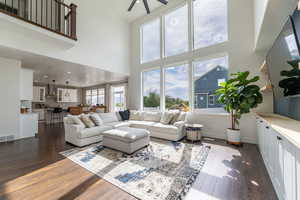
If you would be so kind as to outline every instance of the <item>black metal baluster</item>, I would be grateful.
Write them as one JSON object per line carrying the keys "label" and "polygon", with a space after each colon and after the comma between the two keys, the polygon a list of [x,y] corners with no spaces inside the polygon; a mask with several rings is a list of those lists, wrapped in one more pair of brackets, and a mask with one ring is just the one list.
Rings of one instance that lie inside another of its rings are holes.
{"label": "black metal baluster", "polygon": [[37,0],[36,1],[36,6],[35,4],[36,12],[36,18],[35,16],[36,20],[37,25],[38,23],[38,17],[37,4],[38,6]]}
{"label": "black metal baluster", "polygon": [[43,25],[43,1],[45,0],[41,0],[41,25]]}
{"label": "black metal baluster", "polygon": [[48,0],[46,0],[46,26],[48,29]]}
{"label": "black metal baluster", "polygon": [[51,29],[53,29],[53,7],[52,9],[53,5],[53,0],[50,0],[50,5],[51,3],[50,7],[51,5]]}
{"label": "black metal baluster", "polygon": [[32,0],[30,0],[30,17],[31,21],[33,21],[32,18]]}

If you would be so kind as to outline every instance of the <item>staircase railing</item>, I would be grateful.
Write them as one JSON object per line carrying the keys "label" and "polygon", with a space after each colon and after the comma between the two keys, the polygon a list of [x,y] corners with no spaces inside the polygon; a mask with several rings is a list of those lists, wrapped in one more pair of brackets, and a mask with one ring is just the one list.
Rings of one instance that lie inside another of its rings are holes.
{"label": "staircase railing", "polygon": [[76,24],[76,13],[77,5],[73,4],[68,5],[63,2],[63,0],[0,0],[0,12],[22,20],[32,24],[72,39],[77,41]]}

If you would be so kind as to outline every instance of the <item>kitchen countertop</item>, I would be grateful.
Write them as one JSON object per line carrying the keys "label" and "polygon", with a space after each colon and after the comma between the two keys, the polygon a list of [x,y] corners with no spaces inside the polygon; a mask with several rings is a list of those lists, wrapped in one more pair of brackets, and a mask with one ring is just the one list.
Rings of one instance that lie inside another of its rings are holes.
{"label": "kitchen countertop", "polygon": [[299,148],[300,148],[300,121],[295,120],[281,115],[269,113],[256,113],[258,117],[262,118],[263,120],[269,124],[271,128],[272,128],[287,139],[288,140]]}

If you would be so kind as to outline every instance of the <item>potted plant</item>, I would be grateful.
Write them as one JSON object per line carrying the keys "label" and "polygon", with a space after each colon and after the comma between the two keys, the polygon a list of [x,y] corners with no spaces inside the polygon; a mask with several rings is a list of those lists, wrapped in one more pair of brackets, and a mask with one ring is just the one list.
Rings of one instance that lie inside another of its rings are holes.
{"label": "potted plant", "polygon": [[220,84],[220,88],[216,92],[216,94],[219,95],[218,101],[222,104],[224,104],[224,109],[230,114],[231,118],[231,128],[227,128],[227,139],[228,143],[237,145],[241,145],[239,122],[243,114],[249,113],[251,109],[257,107],[263,100],[262,94],[260,92],[260,87],[252,83],[259,81],[259,77],[257,76],[253,78],[248,80],[249,73],[247,70],[246,72],[240,72],[232,74],[229,80]]}

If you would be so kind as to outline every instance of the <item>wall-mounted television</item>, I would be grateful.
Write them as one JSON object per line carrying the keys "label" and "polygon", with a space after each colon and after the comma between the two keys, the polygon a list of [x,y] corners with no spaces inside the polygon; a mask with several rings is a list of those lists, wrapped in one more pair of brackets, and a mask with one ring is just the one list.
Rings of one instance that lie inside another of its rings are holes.
{"label": "wall-mounted television", "polygon": [[273,86],[274,98],[274,112],[278,114],[283,115],[300,121],[300,70],[299,66],[300,58],[300,40],[299,42],[300,34],[300,11],[296,10],[288,19],[279,35],[274,44],[268,53],[266,60],[268,66],[269,72],[269,76]]}

